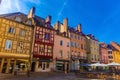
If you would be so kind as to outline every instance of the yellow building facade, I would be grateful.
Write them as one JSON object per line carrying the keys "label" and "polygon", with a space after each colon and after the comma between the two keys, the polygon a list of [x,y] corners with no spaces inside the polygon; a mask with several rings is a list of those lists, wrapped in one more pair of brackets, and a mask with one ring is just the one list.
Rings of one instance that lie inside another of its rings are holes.
{"label": "yellow building facade", "polygon": [[0,18],[0,73],[13,73],[16,68],[19,71],[27,71],[27,67],[28,67],[27,65],[30,57],[32,46],[31,47],[32,43],[33,27],[29,24],[31,24],[30,20],[27,20],[27,18],[25,23],[24,24],[22,19],[26,20],[24,19],[25,16],[21,13],[15,13],[13,14],[8,15],[4,14],[6,15],[1,15]]}
{"label": "yellow building facade", "polygon": [[90,35],[85,36],[87,37],[87,55],[88,63],[95,63],[99,62],[100,57],[99,54],[99,44],[98,40],[96,40],[94,36],[90,34]]}
{"label": "yellow building facade", "polygon": [[120,45],[119,44],[115,42],[111,42],[110,44],[113,48],[113,62],[120,63]]}
{"label": "yellow building facade", "polygon": [[116,50],[117,51],[113,51],[113,53],[114,57],[113,62],[120,63],[120,51]]}

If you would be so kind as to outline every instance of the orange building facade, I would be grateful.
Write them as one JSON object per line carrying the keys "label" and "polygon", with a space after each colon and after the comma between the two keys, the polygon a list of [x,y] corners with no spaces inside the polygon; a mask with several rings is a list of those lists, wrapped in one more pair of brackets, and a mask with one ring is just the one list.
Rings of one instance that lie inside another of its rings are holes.
{"label": "orange building facade", "polygon": [[71,45],[70,47],[71,57],[71,70],[74,70],[72,71],[76,70],[80,70],[80,64],[86,63],[87,56],[86,52],[87,54],[86,49],[86,37],[82,31],[81,26],[79,23],[77,27],[75,28],[77,29],[71,28],[69,28],[69,32]]}

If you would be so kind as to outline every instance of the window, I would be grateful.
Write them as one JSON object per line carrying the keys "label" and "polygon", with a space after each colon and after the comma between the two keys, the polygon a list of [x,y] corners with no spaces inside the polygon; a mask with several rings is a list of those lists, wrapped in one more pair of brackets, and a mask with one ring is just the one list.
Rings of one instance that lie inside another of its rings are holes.
{"label": "window", "polygon": [[71,42],[71,46],[73,47],[73,42]]}
{"label": "window", "polygon": [[78,48],[80,48],[80,43],[78,43]]}
{"label": "window", "polygon": [[62,40],[60,40],[60,44],[62,47],[63,43]]}
{"label": "window", "polygon": [[82,36],[81,38],[81,42],[83,40]]}
{"label": "window", "polygon": [[39,48],[39,52],[43,53],[44,51],[44,45],[40,45]]}
{"label": "window", "polygon": [[10,27],[8,31],[8,33],[9,33],[13,34],[14,32],[14,28]]}
{"label": "window", "polygon": [[22,53],[23,51],[23,42],[18,42],[17,47],[17,52]]}
{"label": "window", "polygon": [[84,46],[84,50],[86,50],[86,45],[84,43],[83,48]]}
{"label": "window", "polygon": [[78,36],[78,40],[80,40],[80,36]]}
{"label": "window", "polygon": [[35,37],[37,39],[39,39],[39,34],[36,34]]}
{"label": "window", "polygon": [[83,49],[83,44],[81,44],[81,49]]}
{"label": "window", "polygon": [[12,46],[12,41],[10,40],[6,40],[6,44],[5,49],[10,49]]}
{"label": "window", "polygon": [[110,51],[108,51],[108,54],[112,54],[112,52]]}
{"label": "window", "polygon": [[20,30],[20,36],[25,36],[25,30]]}
{"label": "window", "polygon": [[48,46],[48,53],[51,53],[52,51],[52,47],[50,46]]}
{"label": "window", "polygon": [[64,51],[60,50],[60,58],[64,57],[63,56],[63,52]]}
{"label": "window", "polygon": [[113,56],[108,56],[109,59],[113,59]]}
{"label": "window", "polygon": [[50,34],[48,33],[45,34],[45,39],[48,40],[50,39]]}
{"label": "window", "polygon": [[31,25],[31,21],[29,19],[26,23],[26,24]]}
{"label": "window", "polygon": [[47,23],[46,22],[45,27],[51,27],[51,24]]}
{"label": "window", "polygon": [[15,21],[20,22],[22,21],[20,17],[16,17],[15,20]]}
{"label": "window", "polygon": [[76,46],[76,43],[75,42],[71,42],[71,46],[74,47]]}
{"label": "window", "polygon": [[67,42],[67,47],[69,47],[69,42]]}
{"label": "window", "polygon": [[78,43],[74,43],[75,45],[76,48],[78,46],[76,44]]}

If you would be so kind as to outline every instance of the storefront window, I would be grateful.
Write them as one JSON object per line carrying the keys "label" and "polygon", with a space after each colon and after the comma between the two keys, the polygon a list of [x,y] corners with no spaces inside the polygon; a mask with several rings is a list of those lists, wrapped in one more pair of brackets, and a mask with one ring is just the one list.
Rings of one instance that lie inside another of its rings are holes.
{"label": "storefront window", "polygon": [[42,68],[42,62],[39,62],[38,68]]}

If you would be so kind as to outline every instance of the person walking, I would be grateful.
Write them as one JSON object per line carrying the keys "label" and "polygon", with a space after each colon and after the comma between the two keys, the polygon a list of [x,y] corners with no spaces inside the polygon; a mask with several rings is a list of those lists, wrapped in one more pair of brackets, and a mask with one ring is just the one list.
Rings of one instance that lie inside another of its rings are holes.
{"label": "person walking", "polygon": [[17,76],[18,68],[17,64],[14,69],[14,76]]}

